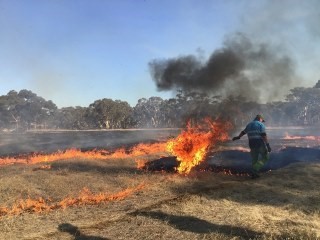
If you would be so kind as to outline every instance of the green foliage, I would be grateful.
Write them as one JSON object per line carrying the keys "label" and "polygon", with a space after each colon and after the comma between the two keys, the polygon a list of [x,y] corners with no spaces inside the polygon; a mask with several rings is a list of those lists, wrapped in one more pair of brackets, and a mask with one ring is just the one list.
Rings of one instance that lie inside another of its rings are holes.
{"label": "green foliage", "polygon": [[127,128],[129,124],[129,118],[131,113],[131,109],[130,105],[126,102],[104,98],[101,100],[97,100],[93,103],[89,105],[87,112],[87,118],[89,121],[89,125],[94,128],[109,129],[114,129]]}
{"label": "green foliage", "polygon": [[142,98],[138,100],[136,106],[132,107],[125,101],[108,99],[109,98],[100,99],[95,101],[87,107],[67,107],[58,109],[56,105],[51,101],[38,96],[34,93],[25,89],[18,92],[12,90],[6,95],[0,96],[0,129],[20,130],[46,128],[77,129],[112,129],[135,128],[161,128],[184,127],[187,122],[196,123],[205,117],[218,118],[227,120],[238,126],[242,126],[254,118],[256,114],[261,113],[265,116],[268,125],[278,126],[285,125],[320,125],[320,79],[313,88],[293,88],[286,97],[286,101],[271,102],[266,104],[260,104],[248,100],[241,96],[230,96],[224,99],[219,96],[207,94],[195,91],[177,91],[176,97],[165,100],[159,97]]}
{"label": "green foliage", "polygon": [[48,121],[57,109],[57,107],[52,101],[48,101],[27,90],[22,90],[18,93],[12,90],[6,95],[0,97],[1,124],[3,128],[15,129],[15,130],[35,128],[46,125],[46,121]]}

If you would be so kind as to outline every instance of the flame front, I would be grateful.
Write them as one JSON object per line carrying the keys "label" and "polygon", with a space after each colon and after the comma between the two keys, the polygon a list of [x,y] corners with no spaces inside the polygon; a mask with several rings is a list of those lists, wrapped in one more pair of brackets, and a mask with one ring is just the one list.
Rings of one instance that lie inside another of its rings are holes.
{"label": "flame front", "polygon": [[208,118],[203,121],[203,123],[193,128],[189,122],[187,126],[187,129],[181,132],[181,134],[174,139],[167,141],[167,149],[172,155],[176,156],[180,164],[177,170],[179,173],[186,174],[190,173],[191,169],[195,166],[199,165],[205,158],[210,149],[218,143],[225,141],[229,138],[227,131],[231,128],[231,124],[227,122],[213,121]]}
{"label": "flame front", "polygon": [[318,136],[311,136],[313,135],[305,136],[295,136],[289,135],[287,132],[284,138],[283,136],[284,141],[285,140],[307,140],[316,141],[320,141],[320,137]]}
{"label": "flame front", "polygon": [[51,201],[50,199],[46,200],[40,196],[38,199],[30,199],[20,200],[11,207],[4,206],[0,207],[0,216],[13,215],[18,215],[24,212],[33,212],[38,213],[47,212],[58,209],[64,209],[68,207],[86,205],[94,205],[108,202],[113,201],[122,200],[136,192],[141,191],[146,185],[142,183],[137,186],[132,188],[128,188],[124,190],[114,194],[100,193],[95,194],[91,192],[88,188],[84,188],[77,197],[68,197],[56,203],[50,203]]}
{"label": "flame front", "polygon": [[[180,164],[177,170],[180,173],[188,174],[194,166],[198,165],[206,156],[209,150],[218,143],[228,139],[228,131],[231,127],[230,123],[218,121],[213,121],[208,118],[195,127],[188,124],[186,129],[181,132],[177,137],[166,142],[151,143],[151,144],[142,143],[138,144],[130,149],[121,148],[111,152],[104,150],[100,150],[82,151],[78,149],[68,149],[64,151],[60,151],[50,154],[38,154],[23,156],[0,158],[0,166],[15,164],[28,164],[47,163],[59,160],[78,159],[97,160],[104,160],[118,158],[134,158],[138,168],[143,168],[146,160],[142,158],[145,156],[155,154],[170,154],[177,157]],[[34,170],[49,169],[49,166],[41,166]]]}
{"label": "flame front", "polygon": [[[155,154],[171,154],[177,157],[180,164],[177,169],[179,173],[188,174],[194,166],[198,165],[206,156],[211,147],[220,142],[227,140],[228,136],[227,132],[231,125],[229,123],[215,122],[207,118],[203,123],[193,128],[189,123],[186,129],[181,132],[176,138],[163,142],[149,144],[141,143],[129,149],[121,148],[111,152],[103,150],[82,151],[78,149],[69,149],[64,151],[60,151],[50,154],[38,154],[13,157],[0,158],[0,166],[4,166],[14,164],[32,164],[47,163],[59,160],[76,159],[82,158],[88,160],[102,160],[118,158],[135,158],[138,168],[142,168],[145,162],[143,156]],[[90,205],[123,199],[144,188],[144,184],[140,184],[139,186],[132,188],[113,194],[100,193],[94,194],[86,188],[76,197],[68,197],[58,202],[54,203],[49,199],[42,198],[32,199],[31,198],[17,201],[12,207],[5,206],[0,207],[0,216],[15,215],[25,212],[46,212],[58,209],[62,209],[73,206],[86,205]],[[41,165],[33,170],[50,169],[50,165]]]}
{"label": "flame front", "polygon": [[78,159],[97,160],[95,159],[103,160],[115,158],[121,158],[138,157],[149,154],[161,153],[166,151],[166,142],[154,143],[151,144],[141,143],[135,146],[128,150],[124,148],[117,149],[116,151],[112,152],[105,150],[100,150],[82,151],[79,149],[68,149],[64,151],[58,151],[54,153],[50,154],[37,154],[25,156],[12,157],[8,157],[0,158],[0,166],[10,165],[15,164],[32,164],[52,162],[59,160]]}

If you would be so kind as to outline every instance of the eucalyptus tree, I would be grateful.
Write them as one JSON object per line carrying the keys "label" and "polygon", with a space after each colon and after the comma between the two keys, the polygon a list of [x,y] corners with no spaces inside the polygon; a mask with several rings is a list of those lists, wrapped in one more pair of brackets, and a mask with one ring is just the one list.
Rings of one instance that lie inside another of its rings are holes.
{"label": "eucalyptus tree", "polygon": [[191,121],[192,124],[196,124],[200,120],[206,117],[210,117],[215,118],[217,117],[217,105],[220,99],[218,96],[208,94],[203,92],[191,91],[183,91],[179,90],[176,96],[177,102],[177,108],[180,115],[181,120],[185,123]]}
{"label": "eucalyptus tree", "polygon": [[21,129],[33,128],[38,126],[47,127],[47,123],[52,117],[57,109],[57,107],[51,100],[47,101],[41,97],[30,91],[23,89],[19,93],[13,90],[8,92],[8,94],[0,97],[0,101],[1,121],[3,127],[5,126],[10,128]]}
{"label": "eucalyptus tree", "polygon": [[129,124],[129,120],[131,113],[132,108],[127,102],[119,100],[114,100],[105,98],[103,99],[97,100],[93,103],[89,105],[87,112],[87,118],[90,123],[89,126],[102,129],[109,129],[126,128]]}
{"label": "eucalyptus tree", "polygon": [[133,106],[133,111],[132,116],[135,123],[136,127],[145,128],[154,128],[161,127],[164,112],[163,109],[163,105],[164,101],[162,98],[158,97],[150,97],[149,99],[143,98],[139,99],[138,102],[134,108]]}
{"label": "eucalyptus tree", "polygon": [[26,123],[27,129],[32,127],[37,128],[38,125],[44,128],[48,127],[47,122],[54,114],[58,107],[50,100],[48,101],[34,93],[28,90],[22,90],[18,93],[18,97],[22,100],[15,107],[22,121]]}
{"label": "eucalyptus tree", "polygon": [[162,127],[173,128],[180,127],[182,124],[181,118],[181,114],[183,111],[179,105],[177,99],[173,98],[171,98],[167,100],[163,100],[163,101],[160,106],[161,116],[161,125]]}
{"label": "eucalyptus tree", "polygon": [[83,129],[87,129],[89,128],[86,117],[87,109],[88,108],[84,107],[77,106],[75,107],[66,107],[59,109],[56,115],[55,116],[55,120],[57,124],[57,128],[58,127],[62,129],[76,129],[80,130]]}
{"label": "eucalyptus tree", "polygon": [[312,88],[308,88],[300,87],[294,88],[290,90],[291,93],[287,95],[286,100],[291,103],[294,103],[295,109],[294,113],[296,114],[293,117],[299,121],[299,123],[308,124],[319,124],[320,122],[320,93],[319,82]]}

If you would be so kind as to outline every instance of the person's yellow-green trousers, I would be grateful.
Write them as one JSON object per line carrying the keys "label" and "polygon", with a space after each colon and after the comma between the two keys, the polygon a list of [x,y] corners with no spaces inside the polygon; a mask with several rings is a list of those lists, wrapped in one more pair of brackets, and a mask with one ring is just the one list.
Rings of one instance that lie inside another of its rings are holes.
{"label": "person's yellow-green trousers", "polygon": [[252,163],[253,173],[258,174],[259,171],[265,164],[269,159],[269,154],[265,146],[260,146],[262,147],[255,148],[251,148],[251,152]]}

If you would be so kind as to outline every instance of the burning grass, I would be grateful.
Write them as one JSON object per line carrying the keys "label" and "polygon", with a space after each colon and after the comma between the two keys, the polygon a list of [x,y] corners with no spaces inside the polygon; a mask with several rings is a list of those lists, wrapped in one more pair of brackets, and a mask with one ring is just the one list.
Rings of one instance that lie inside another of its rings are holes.
{"label": "burning grass", "polygon": [[31,164],[51,162],[63,159],[81,158],[84,159],[100,159],[105,160],[115,158],[125,158],[134,157],[138,168],[143,168],[145,163],[144,158],[141,159],[144,155],[157,154],[166,152],[166,156],[169,153],[176,157],[180,164],[177,168],[177,172],[183,174],[189,174],[192,168],[200,164],[208,154],[211,148],[216,147],[217,144],[229,139],[228,132],[231,128],[231,124],[220,121],[214,121],[209,118],[203,120],[200,124],[193,126],[189,123],[186,129],[181,132],[177,137],[164,142],[149,144],[138,144],[129,149],[121,148],[111,152],[103,150],[82,151],[78,149],[69,149],[50,154],[35,154],[24,156],[10,157],[0,158],[0,166],[15,164]]}
{"label": "burning grass", "polygon": [[219,143],[225,141],[229,139],[228,132],[231,128],[231,124],[217,121],[212,121],[211,119],[207,118],[200,124],[196,126],[191,126],[190,123],[187,125],[187,129],[181,132],[181,134],[174,139],[168,141],[167,145],[167,149],[172,155],[177,157],[177,159],[180,163],[177,169],[178,173],[189,174],[192,168],[200,164],[205,158],[209,152],[210,148],[214,147]]}
{"label": "burning grass", "polygon": [[[52,162],[49,169],[33,171],[42,164],[30,165],[17,165],[0,168],[1,186],[0,205],[8,207],[12,214],[3,215],[0,219],[1,239],[72,239],[75,235],[75,229],[79,237],[114,239],[245,239],[251,238],[264,239],[315,239],[320,233],[320,215],[318,187],[320,183],[320,164],[297,164],[275,171],[264,173],[261,179],[254,181],[245,176],[225,175],[221,173],[201,172],[191,171],[188,177],[174,173],[141,171],[137,169],[133,158],[115,159],[109,161],[78,159],[64,160]],[[37,208],[28,199],[43,203],[43,207]],[[83,191],[84,188],[91,189]]]}
{"label": "burning grass", "polygon": [[116,158],[120,158],[137,157],[142,156],[148,154],[160,153],[165,151],[166,143],[162,143],[144,144],[141,143],[134,146],[128,150],[121,148],[117,149],[113,152],[105,150],[98,150],[96,149],[88,151],[82,151],[79,149],[68,149],[64,151],[59,151],[49,154],[43,154],[39,153],[22,156],[10,157],[4,157],[0,158],[0,166],[3,166],[15,164],[26,164],[47,163],[63,159],[66,160],[75,158],[82,159],[97,159],[104,160]]}
{"label": "burning grass", "polygon": [[[216,132],[209,125],[199,129],[190,128],[177,137],[158,144],[142,144],[126,149],[121,149],[111,152],[104,150],[82,151],[73,149],[48,155],[41,154],[9,160],[0,167],[0,223],[1,239],[175,239],[316,239],[320,237],[320,198],[318,188],[320,181],[320,163],[297,163],[277,170],[264,173],[260,179],[252,180],[246,175],[228,175],[222,172],[198,171],[212,146],[211,142],[215,135],[218,143],[227,140],[227,125],[219,126],[222,132]],[[191,164],[183,168],[180,175],[176,172],[141,170],[146,162],[173,159],[172,154],[165,151],[169,145],[177,156],[188,156],[180,158],[179,164],[186,162]],[[197,155],[204,153],[198,162]]]}
{"label": "burning grass", "polygon": [[105,202],[122,200],[127,197],[136,192],[142,189],[145,185],[141,184],[136,187],[132,188],[128,188],[124,190],[114,194],[109,194],[100,192],[96,194],[92,193],[88,188],[83,188],[77,197],[69,196],[56,203],[51,203],[51,199],[45,199],[41,197],[37,199],[30,199],[32,198],[18,200],[12,207],[0,207],[0,217],[8,215],[17,215],[21,214],[25,212],[37,213],[41,213],[48,212],[54,210],[60,209],[64,209],[68,207],[72,207],[86,205],[97,205]]}
{"label": "burning grass", "polygon": [[283,139],[286,140],[303,140],[316,141],[320,142],[320,137],[318,136],[311,136],[313,135],[305,136],[295,136],[289,135],[287,132],[285,136]]}

